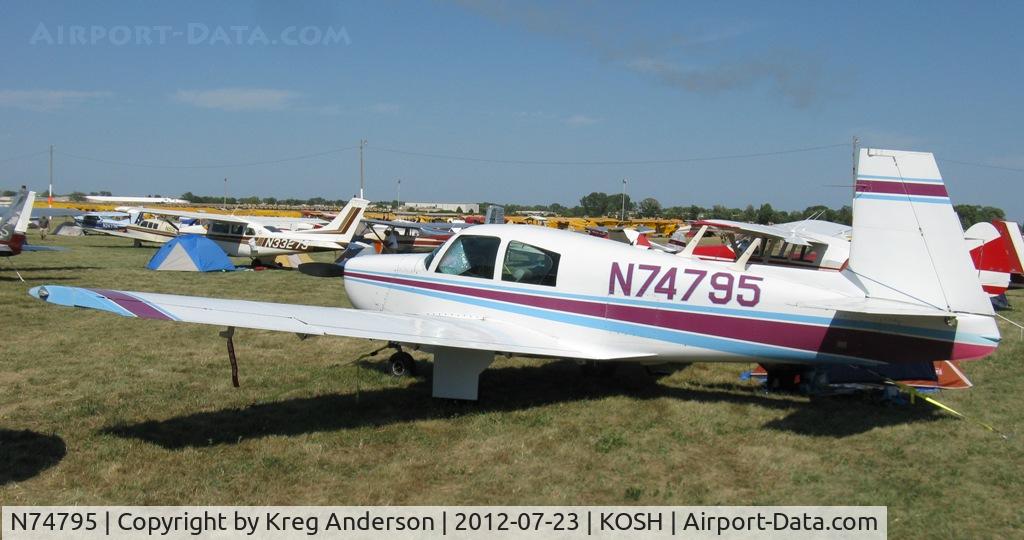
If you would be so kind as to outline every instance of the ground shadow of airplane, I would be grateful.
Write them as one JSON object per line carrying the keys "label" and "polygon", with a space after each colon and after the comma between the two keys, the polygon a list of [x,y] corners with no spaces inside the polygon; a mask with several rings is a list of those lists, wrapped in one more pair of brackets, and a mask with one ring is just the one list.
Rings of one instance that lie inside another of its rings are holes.
{"label": "ground shadow of airplane", "polygon": [[54,435],[44,435],[33,431],[25,430],[20,431],[0,429],[0,486],[10,483],[24,481],[34,477],[43,471],[59,463],[66,456],[66,445],[61,437]]}
{"label": "ground shadow of airplane", "polygon": [[[432,399],[430,380],[422,379],[408,387],[379,389],[341,394],[337,393],[258,404],[241,409],[225,409],[145,422],[109,426],[102,429],[102,433],[145,441],[170,449],[237,443],[245,439],[279,435],[291,435],[403,423],[504,411],[524,410],[556,403],[597,399],[614,396],[626,396],[637,399],[669,398],[692,401],[741,404],[791,411],[790,416],[769,422],[763,427],[813,436],[844,437],[864,432],[877,427],[938,419],[938,415],[925,406],[883,407],[855,398],[822,399],[811,402],[795,396],[766,395],[757,388],[733,385],[674,387],[661,384],[638,366],[629,366],[610,377],[580,377],[578,366],[567,362],[553,362],[537,366],[497,368],[485,371],[481,378],[481,401],[471,402]],[[429,363],[420,362],[420,372],[429,369]]]}

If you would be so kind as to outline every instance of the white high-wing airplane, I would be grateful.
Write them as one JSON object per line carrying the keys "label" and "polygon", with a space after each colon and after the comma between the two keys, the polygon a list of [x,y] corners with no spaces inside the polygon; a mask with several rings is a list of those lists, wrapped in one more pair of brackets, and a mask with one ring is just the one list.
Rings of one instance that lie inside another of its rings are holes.
{"label": "white high-wing airplane", "polygon": [[199,221],[197,225],[179,226],[166,219],[144,219],[120,229],[101,231],[107,234],[127,237],[142,241],[164,243],[180,234],[198,234],[206,236],[218,244],[228,256],[258,258],[271,258],[281,255],[327,251],[344,250],[352,240],[369,201],[353,197],[331,222],[318,229],[289,230],[276,228],[269,222],[288,223],[292,226],[301,221],[291,218],[258,218],[154,208],[133,208],[133,214],[157,216],[161,218],[186,218]]}
{"label": "white high-wing airplane", "polygon": [[[706,261],[685,252],[673,255],[550,228],[521,225],[482,225],[463,230],[431,255],[377,255],[350,259],[344,271],[346,291],[355,309],[349,309],[56,286],[36,287],[29,294],[50,303],[101,310],[124,316],[321,335],[338,335],[381,340],[424,348],[434,353],[433,396],[476,400],[479,375],[499,353],[595,361],[617,361],[657,364],[677,362],[758,362],[771,366],[805,366],[815,378],[814,365],[835,364],[864,367],[981,358],[996,350],[1000,337],[991,303],[981,289],[964,244],[963,233],[931,153],[862,149],[859,154],[858,187],[853,203],[854,231],[849,263],[841,271],[749,264],[752,246],[735,261]],[[892,258],[894,248],[906,255]]]}

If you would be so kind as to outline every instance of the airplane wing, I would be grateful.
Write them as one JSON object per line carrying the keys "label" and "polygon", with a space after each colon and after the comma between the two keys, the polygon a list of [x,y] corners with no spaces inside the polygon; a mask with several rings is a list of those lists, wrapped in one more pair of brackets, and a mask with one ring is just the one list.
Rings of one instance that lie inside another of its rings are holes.
{"label": "airplane wing", "polygon": [[562,358],[605,360],[650,356],[574,342],[518,326],[492,320],[384,313],[352,309],[134,292],[47,285],[33,288],[29,292],[32,296],[54,304],[107,311],[121,316],[278,331],[312,335],[333,335],[425,345],[450,347]]}
{"label": "airplane wing", "polygon": [[141,207],[134,210],[142,213],[163,216],[181,217],[197,219],[201,219],[244,224],[248,224],[252,221],[241,217],[223,214],[183,211],[155,208]]}
{"label": "airplane wing", "polygon": [[852,232],[852,227],[847,225],[820,220],[807,219],[809,220],[789,222],[773,225],[777,228],[798,233],[807,233],[848,240],[850,239]]}
{"label": "airplane wing", "polygon": [[706,225],[713,228],[736,231],[756,236],[778,239],[794,245],[810,246],[811,242],[797,231],[783,229],[775,226],[755,224],[729,220],[711,219],[706,219],[694,222],[694,226],[701,226]]}

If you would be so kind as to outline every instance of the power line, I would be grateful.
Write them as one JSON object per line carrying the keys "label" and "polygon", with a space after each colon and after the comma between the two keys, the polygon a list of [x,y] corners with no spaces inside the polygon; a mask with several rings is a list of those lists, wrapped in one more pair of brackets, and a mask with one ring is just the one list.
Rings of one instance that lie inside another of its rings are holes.
{"label": "power line", "polygon": [[32,153],[10,157],[8,158],[0,159],[0,163],[18,160],[41,155],[48,153],[48,149],[43,151],[40,151]]}
{"label": "power line", "polygon": [[849,146],[847,143],[836,144],[765,152],[714,156],[665,159],[614,161],[549,161],[492,159],[417,152],[388,148],[376,147],[368,147],[368,150],[420,157],[486,163],[537,165],[558,165],[579,166],[598,165],[602,166],[611,165],[631,165],[666,164],[739,159],[771,156],[815,151]]}
{"label": "power line", "polygon": [[356,149],[359,147],[345,147],[319,152],[272,160],[258,161],[241,163],[225,164],[185,165],[171,165],[149,164],[102,159],[76,155],[61,151],[57,151],[57,153],[71,158],[82,160],[115,165],[147,168],[166,169],[209,169],[230,168],[272,164],[302,160]]}

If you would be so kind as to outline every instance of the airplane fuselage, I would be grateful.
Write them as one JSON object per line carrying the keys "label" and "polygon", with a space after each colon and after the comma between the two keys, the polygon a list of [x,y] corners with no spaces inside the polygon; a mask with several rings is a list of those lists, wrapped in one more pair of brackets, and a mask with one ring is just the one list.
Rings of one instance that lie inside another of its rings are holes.
{"label": "airplane fuselage", "polygon": [[[345,282],[348,298],[360,309],[422,315],[479,318],[539,329],[585,347],[635,350],[637,362],[737,361],[742,362],[873,364],[978,358],[988,355],[998,345],[998,331],[990,317],[958,314],[952,322],[939,317],[889,317],[843,312],[799,305],[863,297],[863,292],[839,271],[752,264],[738,270],[733,263],[681,257],[549,228],[479,226],[454,238],[433,255],[389,255],[356,258],[346,263]],[[495,259],[483,276],[453,275],[440,270],[456,239],[467,236],[494,238]],[[516,283],[516,269],[507,267],[511,242],[528,245],[558,256],[553,284]]]}

